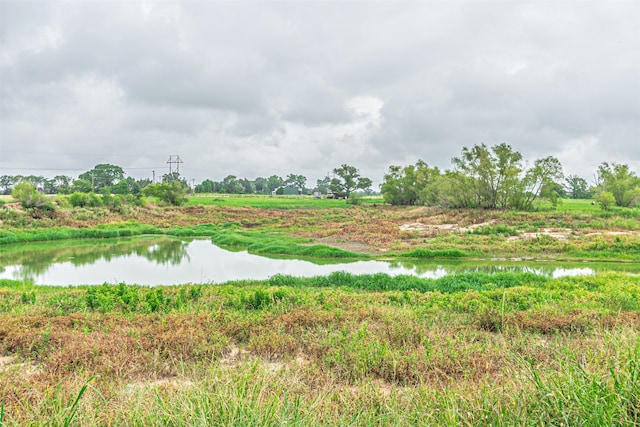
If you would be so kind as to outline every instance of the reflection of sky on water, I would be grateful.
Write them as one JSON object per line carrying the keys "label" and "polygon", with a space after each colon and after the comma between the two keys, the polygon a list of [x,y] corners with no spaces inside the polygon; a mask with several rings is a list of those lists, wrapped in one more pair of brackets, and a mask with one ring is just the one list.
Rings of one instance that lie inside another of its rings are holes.
{"label": "reflection of sky on water", "polygon": [[220,283],[236,280],[255,280],[266,279],[277,274],[297,276],[323,276],[339,270],[354,274],[369,274],[382,273],[394,276],[403,274],[435,279],[454,273],[475,272],[491,273],[502,272],[529,272],[554,277],[596,274],[593,268],[567,268],[551,263],[544,267],[523,265],[515,263],[504,265],[492,263],[439,262],[381,261],[361,261],[320,265],[305,260],[269,258],[250,254],[245,251],[233,252],[215,246],[208,240],[196,240],[185,242],[173,240],[166,243],[154,244],[142,251],[105,257],[97,256],[95,261],[79,263],[70,257],[61,262],[54,262],[36,270],[26,265],[9,265],[0,271],[0,278],[23,280],[28,279],[38,284],[65,285],[115,283],[121,282],[151,285],[160,284],[204,283]]}

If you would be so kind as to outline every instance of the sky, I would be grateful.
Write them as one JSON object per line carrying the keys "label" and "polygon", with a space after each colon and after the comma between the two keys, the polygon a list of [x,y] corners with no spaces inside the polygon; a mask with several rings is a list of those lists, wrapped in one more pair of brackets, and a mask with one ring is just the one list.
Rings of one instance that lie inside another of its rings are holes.
{"label": "sky", "polygon": [[302,173],[310,186],[342,163],[352,165],[379,185],[390,165],[408,165],[420,160],[446,170],[465,147],[506,143],[521,153],[529,166],[537,159],[552,155],[561,161],[566,175],[576,174],[592,182],[598,165],[605,161],[626,164],[640,174],[640,1],[374,1],[260,1],[0,1],[0,175],[76,176],[102,162],[121,166],[130,177],[147,178],[169,172],[169,157],[181,156],[180,172],[188,181],[221,180],[228,175],[250,178]]}

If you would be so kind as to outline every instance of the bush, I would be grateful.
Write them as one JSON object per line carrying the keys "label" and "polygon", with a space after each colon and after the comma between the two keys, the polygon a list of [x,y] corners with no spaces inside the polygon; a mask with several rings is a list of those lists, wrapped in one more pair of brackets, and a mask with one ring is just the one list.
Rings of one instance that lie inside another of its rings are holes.
{"label": "bush", "polygon": [[610,192],[603,191],[598,194],[597,194],[595,198],[600,207],[604,210],[609,210],[611,206],[615,204],[616,201],[614,195]]}
{"label": "bush", "polygon": [[34,208],[47,210],[53,208],[49,201],[46,199],[45,195],[37,190],[34,184],[25,180],[15,186],[11,193],[12,197],[16,200],[20,202],[23,208]]}

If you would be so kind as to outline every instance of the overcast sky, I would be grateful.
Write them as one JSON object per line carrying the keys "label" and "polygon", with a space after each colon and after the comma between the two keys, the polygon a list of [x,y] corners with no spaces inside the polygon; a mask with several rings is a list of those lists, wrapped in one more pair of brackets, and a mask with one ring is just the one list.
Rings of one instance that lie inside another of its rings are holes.
{"label": "overcast sky", "polygon": [[566,174],[578,174],[591,182],[597,166],[604,161],[628,164],[638,174],[640,168],[640,1],[541,2],[482,1],[430,2],[337,2],[76,1],[64,2],[0,0],[0,175],[77,175],[102,162],[122,166],[128,175],[140,178],[167,172],[169,155],[181,156],[181,175],[198,183],[207,178],[219,180],[230,174],[246,178],[294,173],[306,175],[309,187],[333,168],[348,162],[378,185],[390,165],[409,165],[421,159],[444,170],[466,145],[508,143],[530,162],[552,154],[561,160]]}

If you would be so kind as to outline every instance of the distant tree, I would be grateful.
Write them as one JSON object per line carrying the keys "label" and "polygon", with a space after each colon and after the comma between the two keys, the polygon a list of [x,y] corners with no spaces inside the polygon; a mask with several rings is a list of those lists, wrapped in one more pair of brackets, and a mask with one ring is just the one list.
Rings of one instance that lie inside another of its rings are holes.
{"label": "distant tree", "polygon": [[245,178],[241,178],[238,182],[242,188],[242,192],[246,194],[252,194],[255,192],[253,184],[251,181]]}
{"label": "distant tree", "polygon": [[325,176],[325,177],[316,181],[316,185],[315,190],[322,194],[326,194],[328,192],[331,179],[329,176]]}
{"label": "distant tree", "polygon": [[10,194],[13,187],[22,180],[22,176],[16,176],[4,175],[0,177],[0,190],[2,194]]}
{"label": "distant tree", "polygon": [[110,193],[121,195],[125,195],[129,194],[136,195],[141,193],[141,188],[137,181],[133,178],[127,177],[111,187],[110,189]]}
{"label": "distant tree", "polygon": [[253,184],[255,191],[259,193],[266,193],[268,189],[268,182],[266,178],[261,177],[257,177],[254,181]]}
{"label": "distant tree", "polygon": [[282,178],[276,175],[273,175],[267,178],[267,189],[268,193],[270,193],[277,190],[281,187],[282,187],[283,183],[284,182]]}
{"label": "distant tree", "polygon": [[196,185],[195,188],[195,192],[198,193],[213,193],[214,191],[214,183],[211,179],[206,179],[201,183]]}
{"label": "distant tree", "polygon": [[303,192],[305,188],[307,179],[304,175],[289,174],[285,180],[284,181],[283,185],[288,186],[290,186],[297,189],[301,192]]}
{"label": "distant tree", "polygon": [[245,190],[235,175],[227,175],[221,183],[221,192],[229,194],[242,194]]}
{"label": "distant tree", "polygon": [[71,187],[71,191],[74,192],[88,193],[92,191],[93,191],[93,186],[92,188],[91,182],[84,179],[79,179],[74,181]]}
{"label": "distant tree", "polygon": [[588,188],[588,184],[586,180],[576,175],[570,175],[565,178],[565,187],[568,194],[572,199],[586,199],[591,197],[591,195]]}
{"label": "distant tree", "polygon": [[329,189],[343,197],[348,197],[354,191],[358,189],[365,190],[371,187],[372,183],[371,179],[360,176],[359,170],[353,166],[344,164],[339,167],[332,170],[336,177],[332,178],[329,185]]}
{"label": "distant tree", "polygon": [[109,164],[98,164],[91,170],[83,173],[79,175],[79,179],[85,180],[92,183],[92,190],[97,192],[104,187],[110,187],[124,179],[124,172],[121,167]]}

